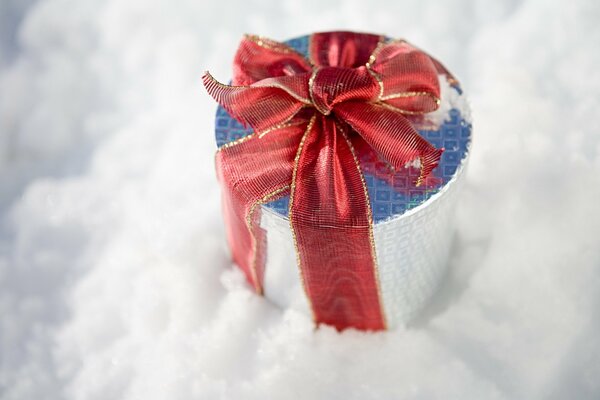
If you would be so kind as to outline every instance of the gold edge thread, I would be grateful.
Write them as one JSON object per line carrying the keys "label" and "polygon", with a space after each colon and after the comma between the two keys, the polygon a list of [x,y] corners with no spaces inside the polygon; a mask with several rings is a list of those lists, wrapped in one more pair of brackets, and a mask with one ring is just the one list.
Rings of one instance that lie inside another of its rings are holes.
{"label": "gold edge thread", "polygon": [[317,109],[321,114],[325,115],[329,115],[331,111],[327,110],[323,111],[319,105],[315,100],[313,92],[314,85],[314,81],[316,78],[316,76],[319,71],[319,69],[314,69],[310,77],[308,82],[309,90],[309,94],[312,102],[311,105]]}
{"label": "gold edge thread", "polygon": [[255,137],[262,138],[267,134],[276,130],[283,129],[292,126],[299,125],[305,121],[299,120],[296,122],[289,122],[296,115],[293,115],[287,120],[280,124],[275,125],[262,131],[258,132],[254,132],[246,136],[244,136],[233,141],[226,143],[221,146],[217,148],[216,153],[217,153],[226,149],[243,143]]}
{"label": "gold edge thread", "polygon": [[217,149],[217,153],[222,151],[226,149],[240,144],[255,137],[256,135],[255,133],[251,133],[250,135],[244,136],[233,141],[227,143],[223,145]]}
{"label": "gold edge thread", "polygon": [[283,129],[292,126],[298,125],[306,121],[302,121],[300,120],[293,122],[289,122],[296,116],[294,115],[293,115],[285,121],[279,124],[273,126],[257,133],[258,139],[262,138],[267,134],[276,130]]}
{"label": "gold edge thread", "polygon": [[424,167],[424,161],[422,157],[420,156],[419,155],[420,167],[420,171],[419,176],[416,181],[415,183],[415,187],[419,187],[422,183],[424,178],[423,179]]}
{"label": "gold edge thread", "polygon": [[385,36],[381,35],[380,34],[379,40],[375,48],[369,57],[367,64],[366,62],[366,67],[370,69],[371,65],[376,61],[376,58],[382,47],[386,45]]}
{"label": "gold edge thread", "polygon": [[258,206],[263,204],[269,201],[273,197],[277,195],[290,188],[290,185],[286,185],[269,193],[254,203],[252,205],[246,217],[246,224],[248,229],[250,233],[252,244],[252,252],[253,256],[250,267],[256,292],[261,295],[263,294],[263,288],[261,282],[258,281],[258,277],[256,269],[257,247],[257,241],[253,230],[252,223],[252,217],[255,210]]}
{"label": "gold edge thread", "polygon": [[374,104],[376,104],[395,112],[402,114],[409,115],[423,115],[429,113],[427,112],[419,111],[421,112],[414,111],[404,110],[393,106],[383,102],[378,102]]}
{"label": "gold edge thread", "polygon": [[371,252],[373,260],[374,272],[379,305],[384,329],[387,330],[388,325],[385,310],[383,306],[383,298],[380,285],[380,277],[373,230],[373,221],[371,205],[366,184],[355,150],[346,133],[339,124],[336,123],[346,142],[350,150],[359,173],[366,201],[369,226],[369,239],[371,248]]}
{"label": "gold edge thread", "polygon": [[225,84],[220,82],[215,78],[206,70],[204,75],[210,84],[226,89],[240,89],[263,88],[274,88],[282,90],[295,99],[307,105],[312,105],[311,100],[301,97],[297,93],[289,91],[282,85],[278,84],[260,84],[260,81],[256,82],[259,84],[247,85],[231,85]]}
{"label": "gold edge thread", "polygon": [[290,91],[283,85],[279,84],[276,81],[276,84],[270,84],[268,85],[264,84],[260,84],[260,80],[256,86],[246,86],[249,87],[256,87],[277,88],[283,90],[288,94],[297,100],[307,105],[312,105],[311,100],[298,95],[297,93]]}
{"label": "gold edge thread", "polygon": [[215,78],[212,75],[209,71],[205,71],[204,75],[205,79],[209,80],[211,84],[224,88],[247,88],[250,86],[238,85],[232,85],[224,84],[220,82]]}
{"label": "gold edge thread", "polygon": [[[397,39],[386,43],[384,36],[382,34],[377,45],[371,54],[368,61],[365,65],[367,70],[378,83],[380,88],[378,99],[379,102],[396,98],[416,96],[429,96],[433,98],[438,108],[441,102],[441,101],[438,97],[426,92],[406,92],[391,94],[384,97],[384,85],[382,79],[376,72],[372,70],[372,66],[375,62],[380,51],[385,46],[397,43],[409,43],[402,39]],[[411,115],[415,115],[426,114],[423,112],[417,112],[406,110],[402,110],[398,108],[394,107],[396,111]]]}
{"label": "gold edge thread", "polygon": [[384,93],[384,85],[382,80],[380,76],[376,72],[371,69],[372,65],[376,60],[377,55],[381,49],[385,44],[385,36],[381,35],[377,44],[375,48],[371,54],[365,66],[370,75],[376,80],[379,86],[379,91],[378,98],[379,102],[382,98]]}
{"label": "gold edge thread", "polygon": [[381,101],[383,97],[384,90],[384,86],[383,82],[381,78],[378,74],[371,70],[371,68],[366,63],[366,68],[369,73],[377,82],[379,86],[379,91],[377,99],[379,101]]}
{"label": "gold edge thread", "polygon": [[[422,184],[423,180],[423,167],[421,167],[420,170],[420,174],[416,182],[415,183],[415,187],[419,187]],[[421,162],[422,164],[422,161]]]}
{"label": "gold edge thread", "polygon": [[[244,37],[249,40],[253,42],[259,46],[267,49],[279,52],[283,54],[294,54],[304,60],[312,67],[315,65],[310,57],[310,52],[308,57],[306,57],[287,44],[280,42],[264,37],[257,35],[249,34],[245,34]],[[312,45],[312,35],[310,35],[309,40],[309,50]]]}
{"label": "gold edge thread", "polygon": [[244,37],[248,40],[256,44],[261,47],[278,52],[284,54],[294,54],[298,55],[302,57],[298,52],[289,46],[285,44],[259,35],[251,34],[245,34]]}
{"label": "gold edge thread", "polygon": [[301,264],[300,254],[297,242],[297,239],[293,224],[293,216],[292,207],[294,198],[296,177],[298,164],[304,145],[306,138],[312,129],[316,119],[316,115],[313,115],[300,141],[299,146],[294,159],[294,164],[290,189],[290,197],[288,213],[288,217],[293,240],[294,247],[296,255],[297,267],[299,271],[300,279],[307,301],[309,304],[312,318],[314,323],[317,324],[316,313],[307,288]]}
{"label": "gold edge thread", "polygon": [[410,91],[408,92],[404,92],[394,93],[384,96],[382,96],[380,100],[387,100],[391,99],[400,98],[413,97],[428,96],[432,98],[436,101],[437,105],[439,105],[440,99],[436,96],[428,92],[422,91]]}

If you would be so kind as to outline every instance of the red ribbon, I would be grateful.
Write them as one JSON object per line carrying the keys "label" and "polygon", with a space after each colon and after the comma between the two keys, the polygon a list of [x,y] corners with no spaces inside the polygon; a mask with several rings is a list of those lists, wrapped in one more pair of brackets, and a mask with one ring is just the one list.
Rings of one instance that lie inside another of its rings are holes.
{"label": "red ribbon", "polygon": [[380,298],[373,233],[373,222],[366,186],[354,148],[368,146],[393,168],[400,169],[408,162],[419,159],[422,172],[414,184],[419,185],[438,164],[443,149],[436,149],[419,135],[408,118],[433,111],[438,107],[440,94],[438,72],[454,80],[440,63],[404,41],[387,42],[380,36],[347,32],[314,33],[310,39],[309,60],[284,44],[254,36],[245,36],[235,56],[233,86],[220,84],[207,72],[202,79],[206,89],[234,118],[252,127],[255,133],[220,147],[216,157],[218,177],[224,187],[223,198],[228,237],[234,260],[244,271],[249,280],[261,294],[266,251],[265,232],[259,227],[260,205],[290,194],[289,218],[303,284],[316,322],[330,324],[339,329],[350,327],[372,330],[385,329],[385,319]]}

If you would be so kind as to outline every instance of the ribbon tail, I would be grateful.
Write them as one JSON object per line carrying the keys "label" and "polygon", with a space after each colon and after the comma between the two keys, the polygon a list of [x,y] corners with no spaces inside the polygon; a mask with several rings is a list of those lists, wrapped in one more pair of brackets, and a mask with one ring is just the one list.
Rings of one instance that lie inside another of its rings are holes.
{"label": "ribbon tail", "polygon": [[[232,86],[223,84],[219,82],[206,72],[202,79],[207,92],[220,104],[227,110],[230,115],[245,125],[250,125],[255,132],[260,132],[288,121],[304,107],[305,104],[291,85],[289,90],[285,84],[292,83],[296,87],[302,88],[302,77],[284,77],[280,79],[272,79],[270,84],[262,81],[250,86]],[[308,78],[305,78],[306,83]]]}
{"label": "ribbon tail", "polygon": [[296,158],[290,198],[290,222],[295,242],[299,265],[305,290],[312,307],[315,322],[333,325],[339,330],[351,327],[368,330],[385,329],[385,320],[380,297],[375,250],[372,229],[372,216],[366,186],[358,163],[349,140],[333,119],[318,115],[313,118],[301,142]]}
{"label": "ribbon tail", "polygon": [[403,168],[406,163],[419,159],[421,172],[415,183],[418,187],[437,166],[444,149],[437,149],[423,138],[419,134],[408,119],[399,113],[389,109],[384,105],[370,103],[352,102],[345,102],[336,106],[334,112],[340,119],[346,122],[386,161],[397,169]]}
{"label": "ribbon tail", "polygon": [[216,160],[217,174],[223,188],[222,193],[223,210],[226,224],[228,241],[232,250],[233,259],[244,272],[248,280],[255,288],[258,293],[262,293],[262,287],[266,249],[266,240],[265,233],[260,226],[261,205],[285,195],[289,193],[295,154],[306,125],[294,125],[272,131],[263,137],[253,134],[229,145],[225,145],[217,151]]}

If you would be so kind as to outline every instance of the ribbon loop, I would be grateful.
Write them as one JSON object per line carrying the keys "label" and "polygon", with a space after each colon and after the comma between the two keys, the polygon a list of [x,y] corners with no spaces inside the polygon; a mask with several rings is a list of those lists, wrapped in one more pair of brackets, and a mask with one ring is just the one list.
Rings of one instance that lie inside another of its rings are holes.
{"label": "ribbon loop", "polygon": [[[336,108],[336,113],[345,121],[386,161],[396,169],[402,169],[407,162],[419,159],[421,167],[421,174],[414,183],[419,186],[425,177],[437,166],[443,150],[435,148],[418,134],[414,134],[414,127],[405,117],[381,105],[355,102],[348,102],[340,105]],[[403,143],[403,146],[398,146],[397,143]]]}
{"label": "ribbon loop", "polygon": [[236,53],[234,61],[234,66],[233,85],[250,85],[266,78],[297,75],[306,72],[310,73],[312,66],[308,60],[287,45],[254,35],[245,35],[240,44]]}

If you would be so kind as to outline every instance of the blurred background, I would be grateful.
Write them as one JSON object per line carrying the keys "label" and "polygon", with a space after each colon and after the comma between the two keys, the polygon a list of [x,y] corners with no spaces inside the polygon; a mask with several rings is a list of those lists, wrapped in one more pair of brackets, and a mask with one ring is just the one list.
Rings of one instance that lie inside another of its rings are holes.
{"label": "blurred background", "polygon": [[[600,241],[600,123],[597,115],[600,104],[600,3],[594,0],[548,1],[537,0],[482,2],[471,0],[428,1],[156,0],[0,0],[0,399],[297,399],[600,399]],[[403,37],[431,53],[457,75],[471,101],[474,121],[474,142],[467,182],[458,210],[449,274],[427,310],[410,328],[384,333],[336,332],[326,326],[314,332],[310,319],[276,307],[252,293],[241,274],[231,266],[226,249],[213,162],[215,104],[204,91],[200,78],[206,69],[222,82],[229,79],[233,54],[243,33],[253,33],[279,40],[325,30],[357,30]]]}

